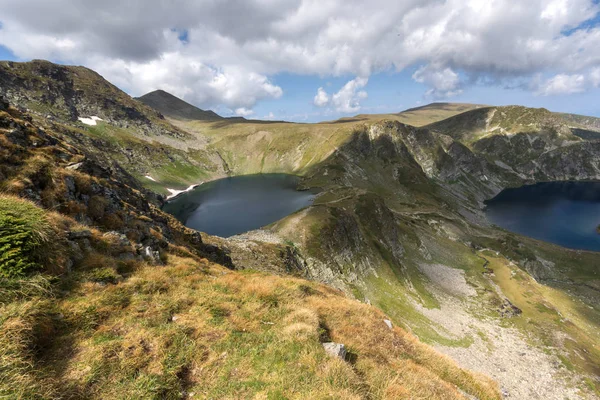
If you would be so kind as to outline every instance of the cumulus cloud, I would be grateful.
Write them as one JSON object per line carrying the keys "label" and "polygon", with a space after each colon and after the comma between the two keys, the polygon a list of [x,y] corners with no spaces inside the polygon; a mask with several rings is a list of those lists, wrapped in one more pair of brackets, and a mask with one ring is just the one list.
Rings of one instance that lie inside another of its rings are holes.
{"label": "cumulus cloud", "polygon": [[254,112],[253,110],[245,108],[246,107],[241,107],[236,109],[235,110],[235,115],[245,117],[251,116]]}
{"label": "cumulus cloud", "polygon": [[432,88],[425,94],[437,98],[444,98],[453,96],[461,93],[460,84],[460,79],[458,74],[448,67],[442,68],[438,66],[428,64],[421,67],[412,75],[412,78],[419,83],[425,83]]}
{"label": "cumulus cloud", "polygon": [[363,77],[358,77],[347,82],[338,92],[333,94],[331,98],[331,102],[336,111],[344,113],[352,113],[360,110],[360,101],[366,99],[368,96],[366,91],[360,89],[367,85],[368,79]]}
{"label": "cumulus cloud", "polygon": [[[592,83],[595,69],[600,67],[600,27],[583,24],[600,12],[600,4],[593,0],[532,0],[516,4],[513,0],[373,0],[366,3],[360,0],[247,0],[176,0],[147,3],[142,1],[97,0],[0,0],[0,43],[22,59],[42,58],[83,65],[98,70],[107,78],[135,95],[160,87],[199,105],[251,108],[262,99],[280,97],[283,90],[268,78],[282,72],[307,75],[368,77],[375,72],[417,67],[414,79],[426,86],[432,96],[442,97],[454,95],[472,81],[493,82],[515,79],[528,80],[538,74],[562,76],[584,76],[584,81]],[[356,90],[353,97],[341,92],[335,105],[333,94],[328,101],[336,108],[353,110],[363,94]],[[547,85],[558,87],[564,78],[557,78]],[[551,88],[547,94],[566,92]]]}
{"label": "cumulus cloud", "polygon": [[586,88],[586,80],[584,76],[580,74],[569,75],[563,74],[559,74],[538,84],[535,93],[538,95],[547,96],[552,95],[569,94],[584,92]]}
{"label": "cumulus cloud", "polygon": [[328,104],[329,104],[330,99],[328,94],[327,93],[323,88],[324,87],[319,87],[315,96],[313,100],[314,105],[318,107],[322,107],[327,105]]}

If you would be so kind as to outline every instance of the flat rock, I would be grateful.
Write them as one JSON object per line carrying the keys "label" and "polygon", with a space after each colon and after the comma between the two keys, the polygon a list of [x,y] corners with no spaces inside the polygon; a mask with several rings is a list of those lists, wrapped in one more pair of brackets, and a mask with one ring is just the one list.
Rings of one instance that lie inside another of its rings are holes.
{"label": "flat rock", "polygon": [[325,350],[328,354],[332,356],[342,358],[340,359],[345,360],[346,355],[347,351],[344,344],[337,343],[331,342],[327,342],[322,344]]}

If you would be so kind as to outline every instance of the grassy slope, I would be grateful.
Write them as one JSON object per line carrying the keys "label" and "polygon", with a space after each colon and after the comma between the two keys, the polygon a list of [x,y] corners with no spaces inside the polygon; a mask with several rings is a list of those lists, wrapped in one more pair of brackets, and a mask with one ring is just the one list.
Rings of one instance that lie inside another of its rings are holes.
{"label": "grassy slope", "polygon": [[308,168],[317,164],[326,159],[337,148],[348,139],[356,122],[311,124],[252,122],[238,123],[229,121],[213,123],[201,121],[171,121],[176,125],[181,127],[190,132],[194,132],[209,138],[210,142],[209,148],[218,151],[234,175],[275,172],[303,174]]}
{"label": "grassy slope", "polygon": [[[500,399],[497,386],[490,379],[460,369],[449,359],[437,353],[400,328],[389,329],[383,322],[385,315],[374,308],[354,301],[323,285],[289,277],[279,277],[250,271],[233,272],[176,248],[164,258],[166,266],[158,267],[139,262],[122,262],[101,253],[90,254],[73,273],[60,279],[39,275],[17,280],[3,280],[0,284],[0,395],[25,398],[214,398],[399,398],[464,399],[457,388],[483,399]],[[320,344],[323,340],[347,344],[350,355],[347,362],[327,356]]]}
{"label": "grassy slope", "polygon": [[360,114],[354,117],[348,117],[338,120],[349,122],[353,121],[358,122],[374,122],[386,119],[393,120],[417,127],[421,127],[433,123],[440,121],[461,113],[486,106],[477,104],[461,103],[432,103],[424,106],[412,108],[398,113],[386,114]]}
{"label": "grassy slope", "polygon": [[576,114],[560,113],[556,113],[563,118],[575,127],[577,127],[591,130],[592,131],[600,132],[600,118],[581,115]]}
{"label": "grassy slope", "polygon": [[399,121],[411,125],[420,127],[439,121],[443,120],[458,114],[475,109],[481,108],[486,106],[477,104],[459,103],[432,103],[427,105],[406,110],[397,114]]}

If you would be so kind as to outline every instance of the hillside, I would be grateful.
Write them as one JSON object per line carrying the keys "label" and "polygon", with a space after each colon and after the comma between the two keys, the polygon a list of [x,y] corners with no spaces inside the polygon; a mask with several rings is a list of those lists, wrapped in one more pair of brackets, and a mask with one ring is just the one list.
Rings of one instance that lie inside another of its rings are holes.
{"label": "hillside", "polygon": [[[236,272],[230,258],[220,248],[203,243],[198,233],[185,228],[146,199],[150,198],[125,171],[108,171],[87,149],[62,143],[54,131],[38,128],[29,116],[0,102],[1,181],[0,222],[3,249],[11,249],[0,258],[0,374],[0,395],[12,398],[146,398],[286,396],[296,398],[393,398],[408,396],[418,398],[463,399],[466,392],[483,399],[500,399],[497,387],[490,379],[461,369],[399,327],[388,328],[384,314],[323,285],[288,276],[280,277],[250,271]],[[321,342],[345,343],[349,356],[340,358],[327,356]],[[261,253],[284,264],[284,246],[262,247]],[[22,242],[15,238],[32,238]]]}
{"label": "hillside", "polygon": [[341,123],[356,122],[376,122],[382,120],[393,120],[417,127],[421,127],[432,123],[437,122],[461,113],[478,108],[487,107],[483,105],[464,103],[431,103],[426,105],[408,109],[398,113],[384,114],[360,114],[353,117],[344,117],[335,122]]}
{"label": "hillside", "polygon": [[177,119],[214,121],[221,120],[224,118],[211,111],[206,111],[198,108],[162,90],[157,90],[146,94],[135,99],[158,111],[165,116]]}
{"label": "hillside", "polygon": [[600,118],[586,116],[574,114],[562,113],[558,113],[572,128],[574,134],[584,139],[589,140],[600,140]]}
{"label": "hillside", "polygon": [[449,118],[457,114],[472,110],[481,108],[487,106],[483,105],[464,103],[433,103],[422,106],[408,109],[396,114],[399,118],[399,121],[409,125],[418,126],[416,127],[422,126]]}
{"label": "hillside", "polygon": [[[228,120],[162,120],[183,136],[155,135],[151,140],[136,128],[121,128],[101,120],[95,127],[11,108],[5,117],[3,166],[0,171],[3,193],[33,200],[66,235],[65,247],[55,250],[66,259],[55,262],[32,253],[34,264],[22,263],[29,272],[11,283],[8,292],[11,323],[0,328],[17,329],[25,345],[18,348],[5,346],[30,378],[19,387],[17,370],[9,386],[66,393],[73,397],[176,397],[177,391],[210,398],[268,397],[417,398],[489,398],[548,399],[593,399],[600,389],[600,340],[599,253],[569,250],[514,234],[490,225],[483,212],[484,202],[505,188],[546,180],[598,180],[600,168],[599,143],[574,136],[568,123],[550,112],[522,107],[489,107],[471,110],[422,128],[375,116],[312,124]],[[190,231],[157,208],[164,200],[157,195],[169,181],[198,183],[202,180],[264,172],[292,173],[302,176],[301,188],[319,190],[314,204],[262,229],[227,239]],[[320,343],[330,340],[347,344],[349,353],[344,361],[326,358]],[[50,295],[30,290],[51,285],[55,297],[49,311],[34,308]],[[47,325],[58,334],[55,347],[36,342]],[[28,88],[11,87],[11,102],[31,98]],[[455,114],[457,107],[442,105],[409,112],[430,114],[438,107]],[[395,328],[391,332],[382,319],[387,318]],[[451,362],[422,343],[452,358]],[[63,315],[54,326],[54,313]],[[147,168],[156,182],[145,177]]]}
{"label": "hillside", "polygon": [[[598,335],[589,327],[598,326],[598,295],[583,283],[582,277],[597,283],[595,268],[599,256],[593,252],[585,255],[507,233],[488,225],[482,212],[483,202],[505,188],[545,179],[570,180],[598,179],[597,147],[560,129],[536,130],[539,143],[525,147],[533,153],[543,143],[558,147],[540,159],[545,162],[532,173],[521,172],[521,156],[504,147],[503,162],[473,149],[461,131],[455,140],[446,133],[411,127],[397,121],[348,120],[308,125],[286,124],[209,124],[193,120],[179,126],[194,134],[203,133],[226,159],[233,173],[286,172],[304,175],[303,188],[319,188],[321,192],[313,206],[290,216],[261,231],[228,240],[206,237],[207,241],[228,247],[233,260],[253,260],[245,242],[260,243],[263,237],[277,237],[280,243],[293,243],[306,269],[304,276],[332,285],[381,309],[420,338],[498,380],[506,391],[516,398],[536,398],[541,393],[548,398],[585,398],[585,384],[597,385]],[[523,107],[512,110],[525,127],[534,122],[537,111]],[[563,331],[578,349],[555,352],[562,346],[554,334]],[[513,306],[522,313],[515,317],[495,319]],[[499,119],[499,126],[516,131],[521,124]],[[532,346],[507,326],[535,339],[538,345]],[[553,322],[553,316],[570,314],[568,325]],[[564,361],[578,373],[571,375],[551,358]],[[593,312],[572,314],[583,301]],[[483,127],[489,111],[473,110],[467,113],[484,112]],[[510,279],[514,275],[523,276],[520,284]],[[539,328],[532,331],[526,321],[532,321]],[[540,308],[551,310],[548,315],[538,312]],[[453,275],[451,287],[443,283]],[[543,372],[550,380],[541,379],[539,371]],[[518,356],[526,350],[530,358]],[[535,300],[523,300],[535,294]],[[578,355],[589,354],[584,361]]]}
{"label": "hillside", "polygon": [[588,179],[595,180],[600,178],[597,159],[600,152],[600,144],[596,141],[584,141],[562,116],[544,109],[534,109],[518,106],[507,106],[503,107],[490,107],[469,111],[427,126],[430,130],[449,136],[467,146],[475,153],[485,157],[488,161],[517,174],[523,179],[533,181],[568,180],[577,180],[584,176]]}
{"label": "hillside", "polygon": [[52,64],[46,61],[38,60],[24,63],[10,62],[0,62],[0,85],[4,94],[12,104],[28,111],[37,124],[61,134],[61,140],[86,148],[104,158],[106,166],[115,163],[141,181],[143,185],[161,194],[168,194],[168,188],[182,189],[206,179],[207,175],[225,176],[226,172],[220,156],[214,152],[205,150],[206,141],[197,139],[168,122],[160,113],[127,95],[93,71],[86,68]]}

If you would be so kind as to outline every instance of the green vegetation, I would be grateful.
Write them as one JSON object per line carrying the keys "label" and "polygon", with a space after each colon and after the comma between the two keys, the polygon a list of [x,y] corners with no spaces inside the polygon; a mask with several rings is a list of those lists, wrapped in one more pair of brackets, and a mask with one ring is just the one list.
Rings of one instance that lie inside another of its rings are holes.
{"label": "green vegetation", "polygon": [[0,195],[0,278],[12,278],[22,276],[27,273],[41,268],[40,262],[44,255],[43,250],[51,238],[52,229],[46,217],[45,211],[28,201],[11,196]]}
{"label": "green vegetation", "polygon": [[[97,282],[109,266],[102,267],[93,276],[84,271],[73,273],[63,284],[63,292],[53,296],[45,291],[22,296],[0,305],[0,396],[28,398],[51,397],[121,398],[179,398],[182,394],[203,398],[242,398],[283,396],[287,398],[399,398],[461,399],[455,386],[482,399],[500,399],[497,387],[491,380],[463,370],[399,328],[389,329],[383,322],[385,315],[373,308],[348,299],[326,286],[297,279],[250,272],[238,273],[200,259],[183,258],[170,255],[165,267],[157,268],[140,263],[122,280]],[[352,363],[327,356],[320,343],[324,326],[327,332],[327,339],[346,344],[352,351]]]}

